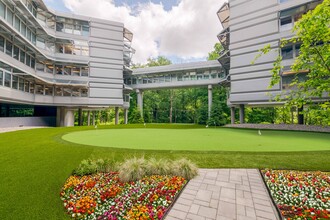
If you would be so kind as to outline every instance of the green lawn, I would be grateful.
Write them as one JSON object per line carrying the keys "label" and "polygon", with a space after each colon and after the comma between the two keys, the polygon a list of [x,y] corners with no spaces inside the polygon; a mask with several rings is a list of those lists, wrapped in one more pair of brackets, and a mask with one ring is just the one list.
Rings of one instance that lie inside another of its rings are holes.
{"label": "green lawn", "polygon": [[[65,134],[78,131],[95,130],[94,128],[78,127],[74,128],[51,128],[20,131],[0,134],[0,219],[69,219],[64,212],[63,205],[59,198],[59,193],[63,184],[72,171],[82,160],[93,156],[97,158],[112,158],[120,161],[133,156],[139,156],[174,159],[185,157],[191,159],[201,167],[210,168],[263,168],[286,169],[315,170],[330,171],[330,150],[324,151],[317,151],[323,149],[329,149],[329,147],[317,148],[323,143],[330,140],[330,134],[324,134],[301,132],[280,132],[284,141],[297,142],[296,146],[304,150],[313,146],[313,151],[283,152],[242,152],[220,151],[205,151],[203,147],[199,152],[196,147],[194,151],[150,150],[126,149],[81,145],[64,141],[61,137]],[[174,129],[176,136],[180,137],[179,133],[190,133],[195,136],[196,132],[203,130],[201,126],[155,125],[147,125],[151,128],[163,128],[157,134],[148,135],[148,131],[154,132],[154,129],[125,129],[129,128],[143,128],[143,126],[131,126],[101,127],[97,131],[104,132],[103,128],[117,129],[111,132],[126,132],[121,138],[131,142],[138,139],[127,134],[135,131],[143,131],[149,139],[156,139],[161,132],[169,132],[163,129]],[[214,132],[222,132],[226,130],[237,133],[232,140],[245,145],[246,141],[243,137],[251,133],[256,141],[267,136],[266,130],[260,138],[254,130],[209,129],[210,134]],[[308,136],[314,139],[311,146],[301,139]],[[186,137],[182,136],[182,143],[194,137]],[[225,138],[219,134],[218,140]]]}
{"label": "green lawn", "polygon": [[114,129],[98,130],[98,129],[86,131],[74,132],[63,136],[63,139],[75,143],[94,146],[131,149],[152,150],[170,150],[193,151],[258,151],[273,152],[296,151],[320,151],[330,150],[330,138],[328,134],[299,132],[277,131],[262,131],[260,136],[257,130],[243,130],[223,128],[213,129],[209,128],[191,129],[162,129],[142,128],[140,129]]}

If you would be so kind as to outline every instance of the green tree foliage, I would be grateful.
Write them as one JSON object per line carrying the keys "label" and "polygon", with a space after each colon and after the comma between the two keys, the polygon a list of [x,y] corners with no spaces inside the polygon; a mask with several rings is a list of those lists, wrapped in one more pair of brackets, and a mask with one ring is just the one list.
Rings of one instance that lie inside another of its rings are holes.
{"label": "green tree foliage", "polygon": [[[321,102],[318,108],[318,112],[328,117],[330,109],[329,95],[330,93],[330,37],[330,0],[325,0],[313,10],[305,14],[295,25],[293,29],[294,37],[290,39],[282,39],[280,47],[283,47],[289,44],[301,43],[299,55],[291,67],[292,71],[296,72],[295,78],[290,85],[293,89],[277,96],[275,99],[279,101],[285,100],[288,107],[300,107],[307,104],[313,105],[312,98],[319,98],[324,101]],[[275,61],[272,71],[273,75],[270,86],[271,87],[281,82],[282,58],[280,54]],[[268,53],[272,50],[270,45],[268,45],[259,51],[262,52],[255,58],[257,59],[264,54]],[[314,114],[315,111],[312,106],[310,116]],[[326,117],[324,118],[326,122],[320,124],[330,124]],[[307,72],[306,77],[302,77],[302,72]]]}
{"label": "green tree foliage", "polygon": [[139,124],[144,123],[144,120],[142,116],[141,117],[141,113],[138,108],[134,108],[130,114],[129,115],[129,123],[132,124]]}
{"label": "green tree foliage", "polygon": [[214,46],[214,50],[209,53],[208,52],[208,56],[207,60],[217,60],[219,57],[220,52],[223,50],[223,46],[219,43],[216,43]]}

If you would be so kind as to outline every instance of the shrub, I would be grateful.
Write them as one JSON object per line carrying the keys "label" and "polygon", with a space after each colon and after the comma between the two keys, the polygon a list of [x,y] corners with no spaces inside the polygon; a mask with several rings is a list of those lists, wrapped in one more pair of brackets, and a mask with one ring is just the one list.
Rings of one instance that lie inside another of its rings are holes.
{"label": "shrub", "polygon": [[78,167],[78,168],[73,171],[73,174],[81,176],[86,175],[92,174],[97,172],[98,170],[98,166],[96,162],[90,159],[86,160],[83,160]]}
{"label": "shrub", "polygon": [[195,177],[198,173],[198,169],[196,165],[191,161],[187,159],[183,158],[184,159],[177,160],[173,162],[172,169],[172,174],[178,176],[184,177],[185,179],[189,180]]}
{"label": "shrub", "polygon": [[124,163],[122,163],[119,169],[119,177],[121,181],[125,182],[136,181],[142,179],[146,174],[147,169],[146,168],[146,162],[144,158],[138,158],[134,157],[134,158],[126,160]]}
{"label": "shrub", "polygon": [[166,159],[160,159],[158,160],[154,158],[150,158],[147,162],[147,174],[150,175],[170,175],[171,173],[171,161],[170,161]]}

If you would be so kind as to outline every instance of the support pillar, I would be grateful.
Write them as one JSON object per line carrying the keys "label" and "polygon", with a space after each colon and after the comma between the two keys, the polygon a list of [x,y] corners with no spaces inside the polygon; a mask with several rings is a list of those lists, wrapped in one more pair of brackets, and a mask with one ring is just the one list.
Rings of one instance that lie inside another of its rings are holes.
{"label": "support pillar", "polygon": [[298,115],[297,113],[298,120],[298,124],[303,125],[304,123],[304,122],[303,107],[303,106],[299,108],[298,109]]}
{"label": "support pillar", "polygon": [[78,111],[78,126],[82,126],[83,124],[83,113],[82,108],[79,108]]}
{"label": "support pillar", "polygon": [[213,100],[212,93],[212,85],[208,85],[208,116],[209,120],[211,118],[212,104],[212,98]]}
{"label": "support pillar", "polygon": [[128,124],[128,109],[125,108],[124,111],[124,124]]}
{"label": "support pillar", "polygon": [[92,121],[93,126],[95,126],[95,118],[96,114],[94,110],[93,112],[93,116]]}
{"label": "support pillar", "polygon": [[235,107],[231,107],[231,124],[235,124]]}
{"label": "support pillar", "polygon": [[138,108],[140,111],[142,118],[143,116],[143,91],[138,89],[136,90],[137,96],[137,102]]}
{"label": "support pillar", "polygon": [[65,112],[64,117],[64,127],[73,127],[74,125],[74,110],[70,109],[65,109],[64,112]]}
{"label": "support pillar", "polygon": [[118,125],[119,123],[119,107],[115,107],[115,125]]}
{"label": "support pillar", "polygon": [[64,107],[57,107],[56,123],[56,126],[59,127],[63,127],[64,125],[64,115],[63,117],[64,113]]}
{"label": "support pillar", "polygon": [[90,126],[91,118],[91,113],[92,112],[88,111],[87,118],[87,125]]}
{"label": "support pillar", "polygon": [[240,107],[240,113],[239,111],[240,115],[239,113],[240,119],[240,123],[243,124],[245,123],[245,107],[242,103],[239,107]]}

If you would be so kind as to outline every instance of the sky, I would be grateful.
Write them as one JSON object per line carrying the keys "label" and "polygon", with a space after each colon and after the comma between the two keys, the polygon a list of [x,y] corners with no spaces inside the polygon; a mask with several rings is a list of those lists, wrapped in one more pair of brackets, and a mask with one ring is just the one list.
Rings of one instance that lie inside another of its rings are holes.
{"label": "sky", "polygon": [[159,56],[164,56],[170,59],[174,63],[191,62],[205,60],[209,52],[213,50],[213,46],[218,41],[216,36],[221,31],[222,27],[217,17],[216,13],[225,0],[45,0],[46,5],[55,10],[116,21],[122,22],[134,35],[132,46],[136,51],[132,61],[135,63],[146,63],[148,58],[155,58]]}

